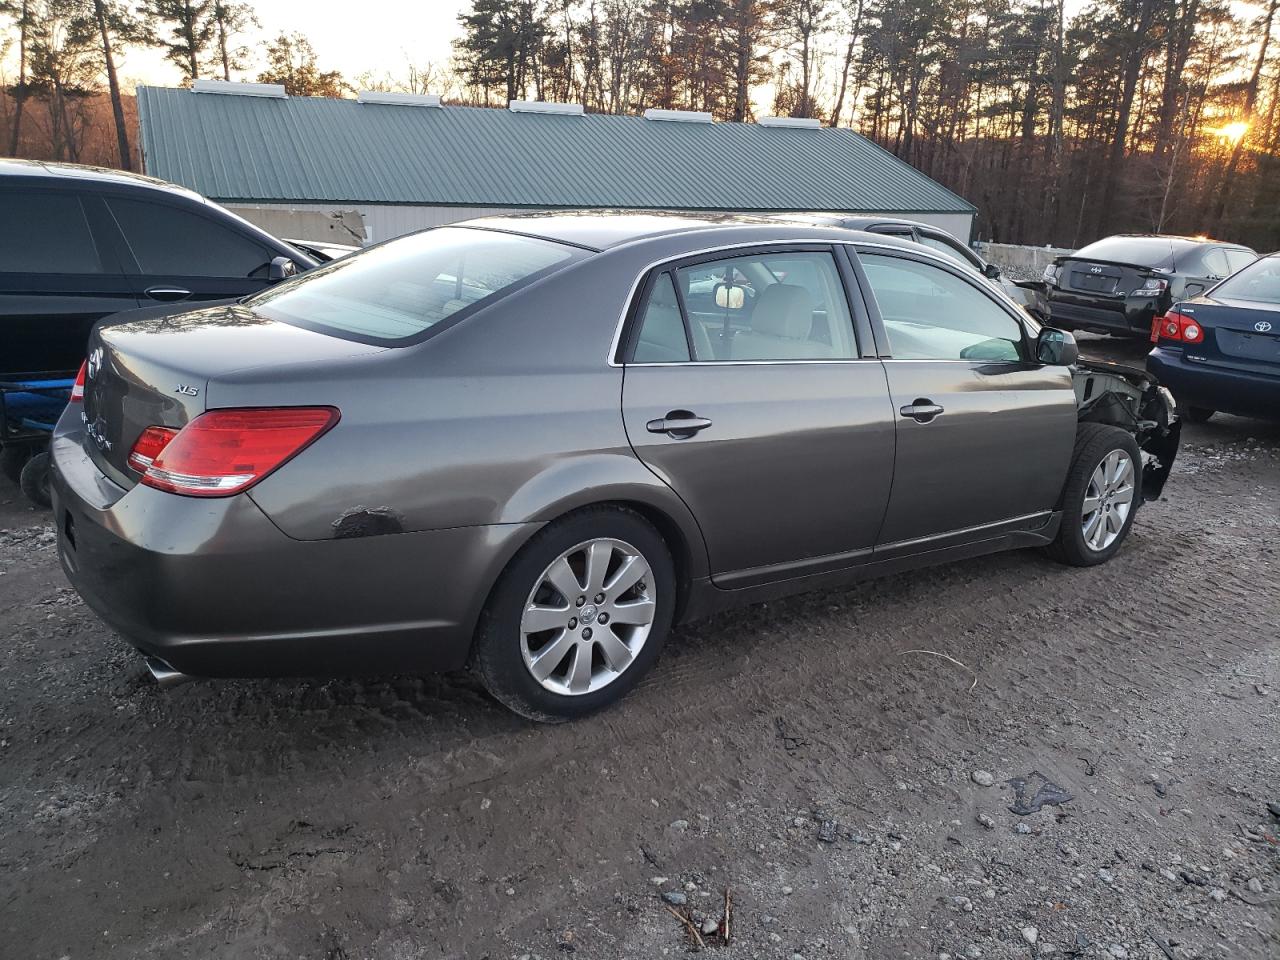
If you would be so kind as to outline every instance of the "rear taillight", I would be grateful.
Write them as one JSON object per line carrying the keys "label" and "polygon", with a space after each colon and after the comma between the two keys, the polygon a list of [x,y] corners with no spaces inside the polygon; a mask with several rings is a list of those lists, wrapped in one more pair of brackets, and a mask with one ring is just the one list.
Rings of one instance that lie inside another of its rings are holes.
{"label": "rear taillight", "polygon": [[83,402],[85,390],[87,363],[82,362],[73,385],[70,396],[70,402]]}
{"label": "rear taillight", "polygon": [[144,475],[161,452],[178,433],[175,429],[149,425],[140,435],[127,459],[128,465],[138,473]]}
{"label": "rear taillight", "polygon": [[215,497],[234,495],[250,487],[306,448],[339,420],[339,410],[331,407],[289,407],[212,410],[200,415],[176,433],[166,428],[150,427],[143,431],[130,455],[128,463],[141,473],[141,483],[161,490],[192,496]]}
{"label": "rear taillight", "polygon": [[1168,314],[1154,318],[1152,327],[1151,342],[1157,342],[1161,340],[1192,344],[1198,344],[1204,341],[1204,330],[1195,318],[1171,310]]}

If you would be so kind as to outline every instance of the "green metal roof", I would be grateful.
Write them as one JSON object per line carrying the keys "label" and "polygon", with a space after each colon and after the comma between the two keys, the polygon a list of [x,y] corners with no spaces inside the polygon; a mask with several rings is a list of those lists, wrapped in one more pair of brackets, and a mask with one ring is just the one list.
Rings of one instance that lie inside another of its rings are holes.
{"label": "green metal roof", "polygon": [[141,86],[137,91],[144,165],[148,174],[189,187],[218,201],[387,203],[527,208],[610,207],[653,209],[769,211],[819,210],[891,213],[974,213],[972,205],[863,137],[847,129],[802,129],[738,123],[693,123],[597,114],[575,116],[517,113],[502,109],[376,104],[341,99],[256,97]]}

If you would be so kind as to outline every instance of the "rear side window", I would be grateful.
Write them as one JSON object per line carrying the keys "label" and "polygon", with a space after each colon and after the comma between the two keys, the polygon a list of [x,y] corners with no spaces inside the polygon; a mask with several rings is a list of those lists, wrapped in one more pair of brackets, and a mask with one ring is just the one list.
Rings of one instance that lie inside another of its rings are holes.
{"label": "rear side window", "polygon": [[413,340],[443,321],[473,307],[477,308],[534,281],[582,255],[575,249],[552,241],[485,230],[446,227],[410,235],[340,259],[255,296],[249,304],[268,317],[365,342],[395,344]]}
{"label": "rear side window", "polygon": [[932,265],[902,258],[863,253],[859,256],[883,320],[894,359],[1001,361],[1015,362],[1022,358],[1022,329],[1018,322],[974,286],[949,272]]}
{"label": "rear side window", "polygon": [[1239,249],[1227,249],[1224,251],[1228,262],[1230,270],[1233,273],[1242,269],[1252,263],[1257,259],[1256,255],[1250,251]]}
{"label": "rear side window", "polygon": [[1228,276],[1231,271],[1225,251],[1219,248],[1214,248],[1205,252],[1203,259],[1204,270],[1207,276],[1221,278]]}
{"label": "rear side window", "polygon": [[965,256],[955,245],[944,240],[928,234],[920,233],[919,238],[920,243],[946,256],[952,260],[970,269],[976,268],[976,264]]}
{"label": "rear side window", "polygon": [[0,233],[0,272],[12,273],[67,274],[95,274],[104,272],[102,261],[79,198],[71,194],[37,193],[30,194],[0,193],[0,223],[6,226]]}
{"label": "rear side window", "polygon": [[634,353],[634,362],[641,363],[688,362],[691,358],[686,330],[670,273],[663,273],[654,282],[640,324],[637,343]]}
{"label": "rear side window", "polygon": [[1100,260],[1152,268],[1158,267],[1171,270],[1175,268],[1175,251],[1173,243],[1167,238],[1155,237],[1113,236],[1085,246],[1072,255],[1075,260]]}
{"label": "rear side window", "polygon": [[1280,256],[1269,256],[1255,261],[1226,280],[1215,288],[1212,295],[1215,298],[1227,298],[1275,304],[1280,304]]}
{"label": "rear side window", "polygon": [[144,275],[168,275],[234,279],[266,279],[273,251],[241,234],[193,212],[152,202],[109,197],[108,205]]}

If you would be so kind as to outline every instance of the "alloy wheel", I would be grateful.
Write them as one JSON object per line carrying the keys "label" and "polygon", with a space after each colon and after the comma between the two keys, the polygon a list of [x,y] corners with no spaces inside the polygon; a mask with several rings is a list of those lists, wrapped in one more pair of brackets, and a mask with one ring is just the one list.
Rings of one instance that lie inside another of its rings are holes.
{"label": "alloy wheel", "polygon": [[1084,497],[1081,515],[1082,532],[1085,545],[1092,551],[1101,552],[1110,547],[1120,535],[1133,506],[1136,473],[1133,460],[1126,450],[1114,449],[1105,456],[1092,473]]}
{"label": "alloy wheel", "polygon": [[637,548],[622,540],[601,537],[573,546],[546,567],[529,595],[521,619],[521,654],[531,675],[546,690],[562,695],[581,695],[604,688],[622,675],[636,658],[649,635],[656,613],[655,586],[649,564]]}

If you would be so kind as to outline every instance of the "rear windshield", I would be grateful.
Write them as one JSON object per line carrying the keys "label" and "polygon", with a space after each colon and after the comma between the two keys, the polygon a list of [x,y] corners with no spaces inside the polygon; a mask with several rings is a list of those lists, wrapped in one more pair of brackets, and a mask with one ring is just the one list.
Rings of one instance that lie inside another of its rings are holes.
{"label": "rear windshield", "polygon": [[1175,269],[1175,251],[1173,242],[1169,238],[1152,237],[1112,236],[1089,244],[1072,255],[1074,259],[1108,261],[1145,267],[1171,270]]}
{"label": "rear windshield", "polygon": [[1273,255],[1260,259],[1245,267],[1214,288],[1211,295],[1216,298],[1227,298],[1276,304],[1280,304],[1280,255]]}
{"label": "rear windshield", "polygon": [[458,318],[542,277],[583,254],[575,248],[540,239],[469,228],[438,228],[398,239],[330,263],[250,299],[249,306],[264,316],[367,343],[401,344],[419,340],[444,321]]}

